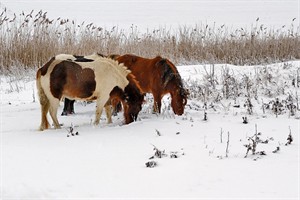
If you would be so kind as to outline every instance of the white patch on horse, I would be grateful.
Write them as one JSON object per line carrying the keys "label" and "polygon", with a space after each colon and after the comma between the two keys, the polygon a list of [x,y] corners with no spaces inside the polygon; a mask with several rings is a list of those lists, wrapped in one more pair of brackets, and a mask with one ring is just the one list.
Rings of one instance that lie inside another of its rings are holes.
{"label": "white patch on horse", "polygon": [[70,60],[74,61],[76,59],[73,55],[69,54],[60,54],[55,56],[55,60]]}

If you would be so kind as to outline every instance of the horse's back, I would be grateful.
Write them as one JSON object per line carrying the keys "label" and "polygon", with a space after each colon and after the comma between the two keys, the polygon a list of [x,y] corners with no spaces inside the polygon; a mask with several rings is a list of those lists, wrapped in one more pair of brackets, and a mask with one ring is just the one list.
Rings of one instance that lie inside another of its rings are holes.
{"label": "horse's back", "polygon": [[153,84],[158,83],[160,75],[160,70],[156,67],[156,63],[160,60],[161,57],[149,58],[145,58],[134,55],[129,54],[125,54],[125,55],[118,57],[117,59],[120,63],[124,63],[124,65],[130,69],[139,82],[141,87],[144,92],[148,92],[152,93],[153,89]]}

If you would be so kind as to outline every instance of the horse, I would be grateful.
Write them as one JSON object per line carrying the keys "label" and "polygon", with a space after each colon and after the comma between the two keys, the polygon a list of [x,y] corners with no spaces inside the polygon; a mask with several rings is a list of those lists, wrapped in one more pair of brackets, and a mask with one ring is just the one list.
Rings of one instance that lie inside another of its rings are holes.
{"label": "horse", "polygon": [[[138,82],[132,76],[128,77],[129,82],[128,86],[125,87],[125,91],[126,95],[122,94],[123,93],[117,89],[119,88],[114,88],[110,94],[110,99],[106,102],[105,107],[107,118],[107,123],[112,123],[111,114],[111,106],[116,109],[121,110],[118,107],[118,102],[122,102],[124,109],[124,113],[125,123],[128,124],[134,121],[136,121],[138,114],[142,108],[143,99],[143,95],[141,93],[141,89]],[[86,56],[82,56],[66,54],[60,54],[55,57],[58,59],[65,60],[69,60],[79,62],[91,62],[96,59],[104,57],[114,59],[119,55],[114,55],[104,56],[103,54],[96,53]],[[65,97],[63,111],[61,115],[66,115],[75,113],[74,110],[74,104],[75,100],[71,100]]]}
{"label": "horse", "polygon": [[58,129],[61,128],[57,118],[57,111],[60,101],[64,96],[70,99],[87,100],[96,100],[97,102],[94,125],[98,125],[103,108],[108,99],[111,92],[114,88],[117,88],[117,92],[121,92],[125,99],[127,98],[123,91],[129,83],[128,77],[131,77],[134,81],[134,77],[124,65],[108,58],[99,58],[89,62],[79,62],[68,60],[57,59],[53,57],[42,67],[38,69],[36,76],[36,82],[41,108],[41,121],[40,130],[44,130],[50,127],[47,117],[47,113],[49,112],[54,124],[54,128]]}
{"label": "horse", "polygon": [[177,69],[173,63],[169,60],[160,56],[151,59],[129,54],[126,54],[121,56],[115,57],[118,62],[123,64],[129,69],[139,82],[142,89],[145,93],[152,93],[154,100],[153,111],[160,113],[161,111],[161,100],[163,96],[169,93],[171,96],[171,105],[173,112],[177,115],[182,115],[184,112],[184,108],[187,102],[187,98],[189,93],[187,89],[184,88],[182,80],[180,75]]}

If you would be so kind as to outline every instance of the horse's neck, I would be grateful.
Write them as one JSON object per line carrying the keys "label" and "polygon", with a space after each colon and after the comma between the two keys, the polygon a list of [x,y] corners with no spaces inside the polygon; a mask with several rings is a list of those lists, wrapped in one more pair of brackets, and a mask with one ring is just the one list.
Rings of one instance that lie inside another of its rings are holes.
{"label": "horse's neck", "polygon": [[115,73],[113,73],[113,80],[112,80],[116,86],[120,87],[123,91],[125,88],[129,83],[129,82],[126,77],[127,76],[120,76],[119,74]]}
{"label": "horse's neck", "polygon": [[123,90],[129,83],[129,82],[126,77],[129,73],[129,71],[122,65],[120,65],[116,62],[112,60],[110,60],[104,59],[103,66],[105,68],[104,71],[105,74],[103,75],[108,75],[112,76],[110,78],[112,85],[118,86],[119,87]]}

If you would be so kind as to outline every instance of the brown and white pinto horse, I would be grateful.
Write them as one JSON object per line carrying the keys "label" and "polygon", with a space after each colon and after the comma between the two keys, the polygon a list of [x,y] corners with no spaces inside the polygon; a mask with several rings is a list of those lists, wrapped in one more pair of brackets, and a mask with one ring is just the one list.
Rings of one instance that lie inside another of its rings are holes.
{"label": "brown and white pinto horse", "polygon": [[[124,113],[125,123],[128,124],[136,120],[137,116],[140,111],[142,107],[143,99],[142,91],[138,83],[135,79],[135,77],[131,75],[126,77],[129,81],[129,84],[125,87],[124,92],[116,87],[112,90],[110,94],[110,99],[106,103],[104,107],[106,112],[108,124],[112,122],[111,115],[111,103],[115,109],[116,108],[116,104],[121,101],[123,105],[124,109]],[[85,56],[81,56],[66,54],[60,54],[55,57],[56,59],[76,61],[77,62],[91,62],[96,59],[105,57],[114,59],[115,55],[106,56],[96,53],[91,55]],[[67,98],[65,98],[63,111],[62,115],[66,115],[73,112],[74,113],[74,100],[70,100]]]}
{"label": "brown and white pinto horse", "polygon": [[41,121],[40,130],[48,129],[50,125],[47,118],[47,114],[49,111],[55,128],[61,128],[57,118],[57,111],[60,101],[64,96],[71,99],[90,100],[97,100],[97,105],[94,125],[99,124],[102,109],[109,98],[110,92],[116,87],[123,91],[125,87],[129,84],[127,77],[130,76],[130,72],[123,64],[119,64],[114,60],[107,58],[99,58],[89,62],[77,62],[57,59],[54,57],[37,71],[37,86],[41,107]]}
{"label": "brown and white pinto horse", "polygon": [[184,88],[181,77],[173,63],[167,59],[158,56],[152,59],[143,58],[134,55],[126,54],[127,55],[120,56],[115,59],[120,63],[123,63],[129,69],[139,82],[142,89],[145,93],[152,93],[154,100],[154,111],[160,113],[161,109],[161,100],[164,95],[170,93],[171,97],[171,105],[173,110],[175,114],[180,115],[184,114],[184,108],[187,102],[188,91]]}

